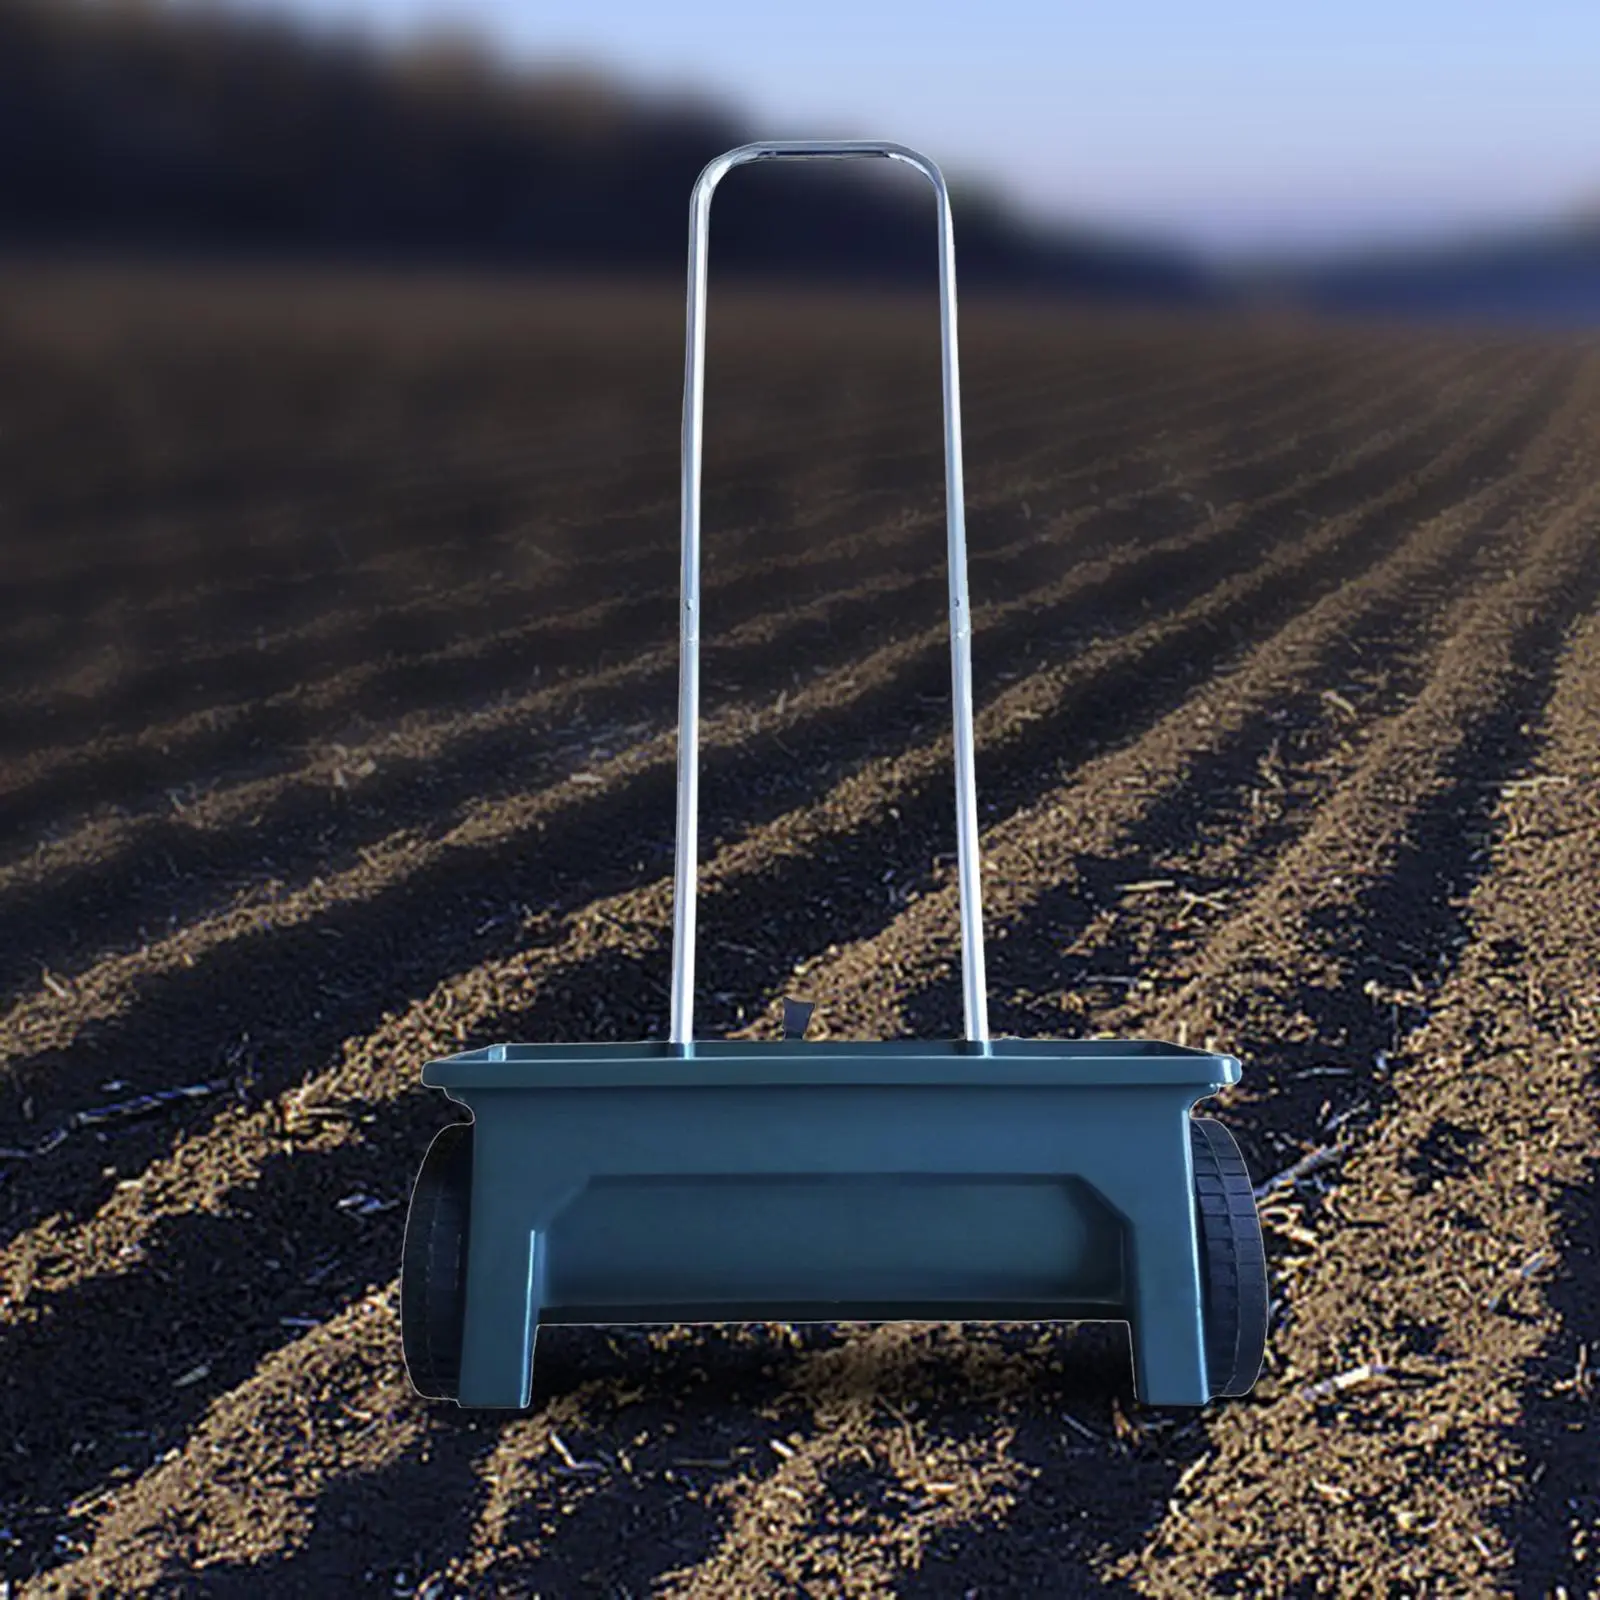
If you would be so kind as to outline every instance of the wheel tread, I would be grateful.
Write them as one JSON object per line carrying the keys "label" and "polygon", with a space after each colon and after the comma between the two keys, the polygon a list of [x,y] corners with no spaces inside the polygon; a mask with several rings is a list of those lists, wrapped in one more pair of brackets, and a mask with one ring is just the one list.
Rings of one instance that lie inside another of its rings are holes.
{"label": "wheel tread", "polygon": [[406,1364],[413,1386],[427,1398],[455,1398],[459,1387],[471,1173],[471,1124],[457,1123],[442,1129],[430,1146],[418,1174],[408,1214],[401,1274],[401,1330]]}
{"label": "wheel tread", "polygon": [[1243,1156],[1227,1127],[1213,1118],[1191,1118],[1196,1208],[1200,1231],[1209,1388],[1216,1397],[1248,1394],[1261,1371],[1267,1327],[1268,1295],[1264,1247],[1253,1187]]}

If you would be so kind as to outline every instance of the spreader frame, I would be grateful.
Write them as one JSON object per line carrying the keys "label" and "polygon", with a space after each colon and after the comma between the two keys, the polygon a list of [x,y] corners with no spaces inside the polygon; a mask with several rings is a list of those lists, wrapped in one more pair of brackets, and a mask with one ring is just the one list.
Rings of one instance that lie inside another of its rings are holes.
{"label": "spreader frame", "polygon": [[[899,144],[801,141],[748,144],[711,161],[695,184],[691,204],[682,467],[682,604],[670,1039],[664,1042],[497,1045],[428,1063],[421,1080],[471,1111],[470,1178],[458,1194],[431,1190],[426,1248],[408,1252],[402,1295],[427,1296],[430,1360],[459,1320],[459,1380],[449,1397],[466,1407],[528,1406],[539,1323],[1125,1320],[1131,1326],[1136,1394],[1147,1405],[1203,1405],[1211,1396],[1191,1119],[1193,1105],[1240,1080],[1236,1057],[1151,1041],[990,1039],[987,1020],[976,800],[952,225],[946,182],[931,160]],[[748,161],[837,157],[882,157],[915,167],[937,196],[957,829],[965,1038],[940,1041],[697,1041],[692,1037],[697,856],[701,465],[707,251],[712,193],[727,171]],[[428,1181],[467,1170],[457,1151]],[[438,1235],[464,1217],[460,1239]]]}

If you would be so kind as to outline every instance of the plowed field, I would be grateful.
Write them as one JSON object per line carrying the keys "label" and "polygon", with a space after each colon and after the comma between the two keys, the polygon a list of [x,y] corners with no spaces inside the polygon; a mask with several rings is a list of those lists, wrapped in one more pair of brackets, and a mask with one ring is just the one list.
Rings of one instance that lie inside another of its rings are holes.
{"label": "plowed field", "polygon": [[[488,1042],[666,1036],[675,743],[680,296],[487,285],[11,272],[0,294],[0,1566],[12,1594],[810,1596],[1595,1594],[1600,1538],[1600,1081],[1600,341],[964,305],[962,313],[974,663],[991,1021],[997,1034],[1153,1036],[1237,1053],[1244,1082],[1204,1108],[1234,1130],[1261,1190],[1274,1304],[1266,1370],[1252,1396],[1192,1413],[1140,1409],[1121,1325],[547,1328],[529,1413],[468,1412],[417,1398],[400,1362],[397,1270],[409,1184],[450,1104],[418,1080],[428,1058]],[[708,388],[698,1033],[775,1035],[785,994],[815,1000],[814,1038],[960,1034],[936,308],[926,302],[720,296],[713,290]]]}

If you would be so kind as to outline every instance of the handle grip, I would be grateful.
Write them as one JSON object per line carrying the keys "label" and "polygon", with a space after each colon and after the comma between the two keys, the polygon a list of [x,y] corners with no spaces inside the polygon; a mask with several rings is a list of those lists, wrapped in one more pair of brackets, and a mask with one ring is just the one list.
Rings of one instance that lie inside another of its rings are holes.
{"label": "handle grip", "polygon": [[970,657],[970,616],[967,585],[953,238],[948,191],[940,170],[931,160],[906,146],[873,141],[778,141],[747,144],[713,159],[700,174],[691,196],[688,268],[687,341],[682,434],[682,583],[677,806],[670,1042],[691,1045],[696,922],[701,479],[706,288],[710,206],[716,186],[733,167],[758,160],[877,156],[904,163],[921,172],[935,188],[937,204],[956,798],[965,1039],[987,1044],[988,1032],[979,868]]}

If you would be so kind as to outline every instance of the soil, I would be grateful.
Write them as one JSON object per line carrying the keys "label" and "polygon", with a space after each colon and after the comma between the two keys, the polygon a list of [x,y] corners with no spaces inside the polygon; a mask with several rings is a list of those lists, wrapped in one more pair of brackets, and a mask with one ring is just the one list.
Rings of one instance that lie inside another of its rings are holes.
{"label": "soil", "polygon": [[[990,1023],[996,1034],[1165,1038],[1238,1054],[1244,1080],[1202,1108],[1232,1129],[1261,1188],[1273,1307],[1266,1369],[1251,1395],[1191,1413],[1138,1406],[1123,1324],[545,1328],[527,1413],[471,1412],[416,1396],[400,1359],[397,1274],[408,1191],[424,1148],[454,1109],[418,1075],[434,1056],[493,1042],[665,1037],[671,935],[682,296],[669,290],[97,269],[7,272],[0,289],[0,1354],[0,1591],[18,1595],[1072,1596],[1593,1595],[1600,1537],[1600,1156],[1600,340],[966,303],[961,326]],[[815,1001],[814,1038],[960,1035],[936,308],[931,300],[760,296],[714,292],[708,376],[698,1035],[775,1036],[785,994]]]}

